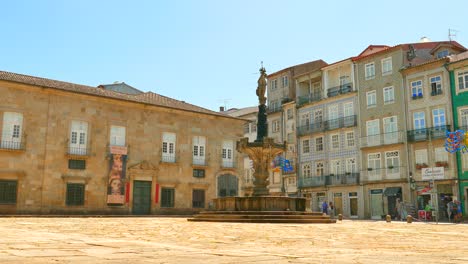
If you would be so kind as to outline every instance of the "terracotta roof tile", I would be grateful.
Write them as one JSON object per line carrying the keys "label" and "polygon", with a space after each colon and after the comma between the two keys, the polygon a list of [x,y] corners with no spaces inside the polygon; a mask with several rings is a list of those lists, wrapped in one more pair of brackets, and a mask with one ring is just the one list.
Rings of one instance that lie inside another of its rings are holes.
{"label": "terracotta roof tile", "polygon": [[0,80],[8,81],[55,89],[71,92],[109,98],[134,102],[139,103],[144,103],[164,107],[188,111],[233,118],[225,114],[216,112],[200,107],[181,101],[160,95],[152,92],[148,92],[136,95],[124,94],[100,88],[54,80],[9,72],[4,71],[0,71]]}

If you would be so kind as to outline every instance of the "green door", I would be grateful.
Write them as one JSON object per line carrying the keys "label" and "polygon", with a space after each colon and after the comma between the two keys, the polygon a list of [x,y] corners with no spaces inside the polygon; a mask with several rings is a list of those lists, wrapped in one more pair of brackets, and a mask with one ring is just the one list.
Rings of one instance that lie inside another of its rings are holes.
{"label": "green door", "polygon": [[150,214],[151,204],[151,181],[134,181],[133,184],[133,214],[142,215],[146,214]]}

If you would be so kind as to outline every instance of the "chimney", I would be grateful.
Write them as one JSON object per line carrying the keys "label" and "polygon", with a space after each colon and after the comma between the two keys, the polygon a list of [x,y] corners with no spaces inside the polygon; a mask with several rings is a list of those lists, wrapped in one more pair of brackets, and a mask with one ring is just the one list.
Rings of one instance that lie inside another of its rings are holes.
{"label": "chimney", "polygon": [[225,110],[223,106],[220,106],[219,109],[220,112],[224,112],[224,110]]}

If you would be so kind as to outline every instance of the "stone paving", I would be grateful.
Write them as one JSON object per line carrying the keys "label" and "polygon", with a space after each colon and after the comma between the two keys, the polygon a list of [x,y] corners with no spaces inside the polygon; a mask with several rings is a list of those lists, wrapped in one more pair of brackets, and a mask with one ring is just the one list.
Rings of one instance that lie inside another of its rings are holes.
{"label": "stone paving", "polygon": [[429,263],[468,263],[468,224],[407,223],[403,222],[365,221],[344,220],[335,224],[260,224],[189,222],[184,218],[155,217],[73,218],[8,217],[0,219],[0,263],[196,263]]}

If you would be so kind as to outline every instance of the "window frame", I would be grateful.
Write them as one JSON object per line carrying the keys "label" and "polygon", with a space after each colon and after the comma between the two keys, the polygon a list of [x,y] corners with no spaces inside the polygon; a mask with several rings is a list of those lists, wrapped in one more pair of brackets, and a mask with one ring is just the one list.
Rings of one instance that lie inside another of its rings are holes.
{"label": "window frame", "polygon": [[[366,80],[370,80],[375,78],[375,63],[373,62],[369,62],[371,63],[367,63],[364,65],[365,79]],[[371,71],[369,72],[368,73],[368,68]],[[373,73],[373,75],[368,75],[371,73]]]}
{"label": "window frame", "polygon": [[[318,137],[316,137],[315,140],[315,150],[316,152],[320,152],[324,151],[324,137],[322,136]],[[322,141],[319,144],[318,140]]]}
{"label": "window frame", "polygon": [[[411,94],[410,94],[412,99],[422,98],[424,97],[423,80],[414,80],[416,81],[411,81],[410,84]],[[417,91],[416,92],[416,93],[413,92]]]}
{"label": "window frame", "polygon": [[[366,92],[366,104],[367,108],[375,108],[377,104],[377,101],[376,90],[374,90]],[[370,101],[372,101],[372,97],[374,102],[373,104],[369,104]]]}
{"label": "window frame", "polygon": [[[162,187],[161,190],[161,208],[174,208],[175,204],[175,188],[166,187]],[[170,198],[168,201],[167,198],[169,194]]]}
{"label": "window frame", "polygon": [[18,181],[16,180],[2,180],[4,179],[0,180],[0,205],[8,205],[17,204],[18,188]]}
{"label": "window frame", "polygon": [[[393,70],[392,63],[392,57],[388,57],[381,60],[381,64],[382,76],[388,75],[392,74]],[[386,69],[385,71],[385,66],[389,61],[389,69]]]}
{"label": "window frame", "polygon": [[[395,90],[393,86],[383,87],[383,98],[384,104],[393,104],[395,101]],[[386,100],[386,96],[388,97],[392,97],[390,99]],[[391,92],[388,92],[389,91]]]}
{"label": "window frame", "polygon": [[84,206],[85,202],[85,189],[86,187],[84,183],[67,183],[66,186],[66,201],[65,201],[67,206]]}

